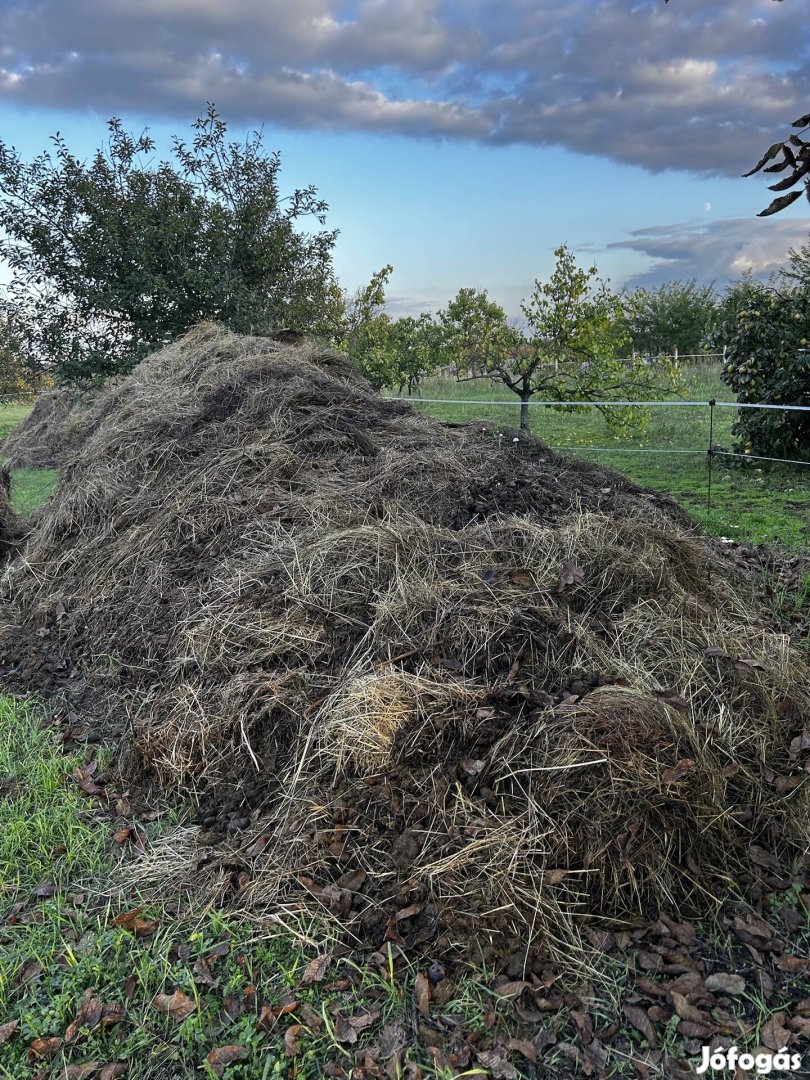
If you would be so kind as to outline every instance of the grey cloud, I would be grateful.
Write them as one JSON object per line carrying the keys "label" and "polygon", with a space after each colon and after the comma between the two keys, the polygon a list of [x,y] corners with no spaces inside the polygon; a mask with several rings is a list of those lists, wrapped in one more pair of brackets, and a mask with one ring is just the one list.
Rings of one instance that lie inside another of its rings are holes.
{"label": "grey cloud", "polygon": [[730,217],[705,224],[689,223],[668,226],[660,225],[633,231],[626,239],[609,244],[608,248],[629,249],[652,258],[655,262],[652,268],[626,282],[629,287],[657,285],[667,280],[696,278],[705,282],[714,281],[719,289],[748,270],[758,278],[766,278],[783,266],[789,249],[799,247],[810,239],[810,222],[801,219],[761,220]]}
{"label": "grey cloud", "polygon": [[810,77],[810,38],[794,4],[760,0],[680,0],[665,7],[662,0],[602,0],[389,0],[296,0],[131,0],[29,0],[5,5],[0,14],[0,98],[19,103],[116,111],[142,109],[186,119],[210,99],[233,121],[268,121],[295,127],[395,132],[407,135],[470,139],[485,143],[555,145],[655,170],[678,169],[736,175],[805,108],[801,90]]}

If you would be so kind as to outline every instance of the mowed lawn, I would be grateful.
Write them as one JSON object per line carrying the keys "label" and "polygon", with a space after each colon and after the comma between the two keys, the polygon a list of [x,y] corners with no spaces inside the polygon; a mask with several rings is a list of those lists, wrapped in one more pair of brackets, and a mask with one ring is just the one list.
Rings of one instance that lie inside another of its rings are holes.
{"label": "mowed lawn", "polygon": [[[755,543],[778,543],[791,548],[805,547],[810,539],[810,466],[782,466],[718,456],[714,458],[710,509],[708,505],[708,448],[710,440],[710,408],[675,404],[650,407],[646,428],[625,438],[611,435],[598,409],[591,407],[573,412],[534,406],[530,409],[531,430],[554,448],[565,448],[626,474],[640,484],[668,492],[684,506],[710,534]],[[442,419],[457,421],[490,418],[497,424],[515,427],[519,424],[519,403],[508,390],[483,380],[462,382],[434,377],[421,386],[421,397],[413,397],[414,405]],[[720,381],[718,364],[697,364],[687,372],[688,401],[734,401],[733,393]],[[732,451],[731,429],[738,412],[734,408],[714,408],[713,446]],[[435,404],[423,399],[462,399],[464,404]],[[482,404],[489,401],[506,401],[504,406]],[[700,454],[684,454],[683,450],[699,450]]]}

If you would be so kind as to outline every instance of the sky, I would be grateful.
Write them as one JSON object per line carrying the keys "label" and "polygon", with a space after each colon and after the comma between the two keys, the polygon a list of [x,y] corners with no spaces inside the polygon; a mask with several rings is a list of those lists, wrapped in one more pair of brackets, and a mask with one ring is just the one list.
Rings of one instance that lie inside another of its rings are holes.
{"label": "sky", "polygon": [[327,225],[340,231],[334,262],[343,287],[354,290],[385,264],[393,264],[388,307],[394,315],[438,309],[462,287],[484,288],[514,316],[537,278],[549,277],[562,242],[619,288],[693,278],[722,286],[748,268],[764,277],[782,265],[787,251],[810,238],[810,204],[803,199],[775,218],[754,217],[771,199],[762,175],[741,179],[770,144],[788,136],[791,122],[810,109],[810,31],[803,0],[464,0],[0,0],[0,139],[31,159],[58,129],[78,156],[89,156],[105,137],[105,120],[118,115],[134,133],[147,127],[167,155],[173,133],[188,137],[191,122],[213,101],[236,139],[260,127],[267,149],[280,151],[282,191],[314,184],[329,206]]}

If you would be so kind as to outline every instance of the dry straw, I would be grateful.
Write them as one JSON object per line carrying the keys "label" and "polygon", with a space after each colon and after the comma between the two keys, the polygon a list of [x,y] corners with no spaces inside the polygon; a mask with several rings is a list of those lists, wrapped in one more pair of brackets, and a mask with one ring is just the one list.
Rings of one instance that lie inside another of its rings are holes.
{"label": "dry straw", "polygon": [[578,946],[582,920],[708,912],[730,885],[751,877],[750,850],[767,851],[789,866],[807,857],[809,784],[800,757],[810,681],[807,664],[754,601],[752,583],[722,558],[672,503],[611,472],[557,456],[536,439],[487,422],[447,426],[375,395],[347,358],[309,344],[297,347],[202,326],[147,361],[91,408],[86,436],[24,552],[5,575],[6,622],[0,645],[24,679],[58,671],[110,732],[125,724],[121,758],[128,770],[214,809],[240,790],[256,812],[241,840],[192,860],[218,899],[276,915],[316,905],[374,945],[391,936],[444,955],[471,950],[496,959],[520,948],[560,955]]}

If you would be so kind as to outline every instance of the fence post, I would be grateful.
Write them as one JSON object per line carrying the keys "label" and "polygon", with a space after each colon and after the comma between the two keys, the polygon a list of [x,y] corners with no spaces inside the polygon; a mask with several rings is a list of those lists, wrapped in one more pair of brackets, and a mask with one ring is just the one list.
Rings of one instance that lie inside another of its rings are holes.
{"label": "fence post", "polygon": [[708,476],[707,499],[707,510],[711,510],[711,502],[713,463],[714,452],[713,441],[713,419],[716,400],[713,398],[709,400],[710,414],[709,442],[708,447]]}

